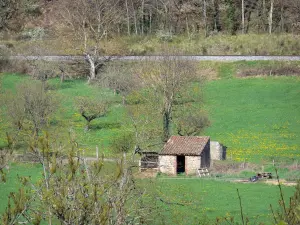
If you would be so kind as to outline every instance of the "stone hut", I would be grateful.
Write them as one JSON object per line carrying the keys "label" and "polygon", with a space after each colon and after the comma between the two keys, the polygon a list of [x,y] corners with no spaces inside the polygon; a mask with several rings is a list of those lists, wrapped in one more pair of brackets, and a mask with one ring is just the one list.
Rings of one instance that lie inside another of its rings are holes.
{"label": "stone hut", "polygon": [[159,155],[159,171],[163,173],[175,175],[179,173],[184,173],[188,175],[196,174],[198,169],[202,168],[206,168],[210,167],[210,137],[202,136],[172,136],[165,145],[162,151]]}

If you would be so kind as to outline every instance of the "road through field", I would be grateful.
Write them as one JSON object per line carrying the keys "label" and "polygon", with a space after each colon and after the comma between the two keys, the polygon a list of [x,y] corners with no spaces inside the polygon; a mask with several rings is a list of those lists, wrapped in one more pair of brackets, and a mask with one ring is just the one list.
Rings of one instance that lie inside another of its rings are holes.
{"label": "road through field", "polygon": [[[170,56],[179,58],[183,60],[198,61],[230,61],[228,62],[237,61],[300,61],[300,56],[243,56],[231,55],[209,56],[196,55],[192,56]],[[56,55],[50,56],[29,56],[19,55],[17,56],[12,56],[11,59],[20,60],[33,60],[56,61],[80,61],[85,60],[85,56],[74,56],[68,55],[60,56]],[[104,59],[110,58],[112,60],[132,61],[145,60],[160,60],[165,56],[110,56],[112,57],[106,56],[100,57]]]}

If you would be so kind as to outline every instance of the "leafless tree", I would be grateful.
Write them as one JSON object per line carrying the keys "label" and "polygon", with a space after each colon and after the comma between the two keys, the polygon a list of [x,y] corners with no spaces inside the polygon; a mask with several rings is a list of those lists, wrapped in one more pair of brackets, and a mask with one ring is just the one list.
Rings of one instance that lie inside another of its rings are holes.
{"label": "leafless tree", "polygon": [[116,94],[120,94],[121,95],[123,100],[123,104],[125,104],[126,98],[127,95],[131,93],[139,87],[138,81],[133,77],[132,72],[132,67],[135,67],[135,63],[113,62],[109,64],[108,64],[105,70],[102,75],[101,79],[99,79],[99,84],[103,87],[107,87],[113,90],[115,95]]}
{"label": "leafless tree", "polygon": [[208,116],[203,113],[192,111],[188,111],[190,112],[183,112],[183,115],[180,115],[178,119],[176,120],[176,124],[177,134],[181,136],[190,136],[199,135],[210,123],[208,117]]}
{"label": "leafless tree", "polygon": [[163,120],[163,141],[167,141],[170,136],[171,130],[170,131],[171,126],[173,106],[177,95],[185,88],[188,88],[187,84],[191,81],[196,79],[195,71],[195,67],[192,62],[182,60],[175,56],[171,55],[161,56],[157,61],[146,61],[137,73],[137,77],[144,86],[152,89],[156,94],[157,100],[161,105],[159,106],[162,114]]}
{"label": "leafless tree", "polygon": [[101,46],[101,40],[112,34],[110,34],[111,28],[114,23],[118,23],[120,16],[117,5],[118,1],[116,0],[109,1],[105,0],[93,0],[89,1],[83,0],[70,1],[71,0],[62,2],[63,11],[61,14],[63,20],[71,29],[74,38],[80,41],[82,46],[73,46],[76,48],[80,48],[84,56],[86,61],[89,65],[89,70],[88,81],[92,80],[96,78],[97,73],[105,63],[110,60],[110,57],[104,57],[105,52],[103,46]]}
{"label": "leafless tree", "polygon": [[24,128],[24,124],[26,124],[26,129],[34,133],[38,136],[40,129],[41,129],[48,125],[50,117],[55,111],[58,104],[57,100],[55,100],[53,94],[46,90],[45,84],[39,81],[34,81],[36,82],[22,84],[17,86],[17,91],[16,96],[12,95],[6,99],[7,113],[8,116],[11,120],[13,126],[20,130]]}

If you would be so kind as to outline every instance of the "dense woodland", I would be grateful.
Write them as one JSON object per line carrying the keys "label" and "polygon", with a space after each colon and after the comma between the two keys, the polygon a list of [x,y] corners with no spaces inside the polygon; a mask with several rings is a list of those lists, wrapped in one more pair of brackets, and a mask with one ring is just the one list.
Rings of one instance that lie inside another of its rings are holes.
{"label": "dense woodland", "polygon": [[[105,31],[101,34],[110,37],[116,35],[148,35],[160,33],[167,34],[185,34],[189,35],[197,33],[201,33],[207,36],[219,32],[231,34],[244,33],[281,33],[285,32],[292,33],[298,33],[300,25],[300,0],[181,0],[90,0],[92,1],[78,0],[2,0],[0,11],[0,30],[8,32],[19,32],[27,28],[40,27],[49,31],[64,29],[67,27],[71,29],[75,28],[75,22],[84,29],[93,26],[93,29],[100,29]],[[76,15],[76,21],[70,21]]]}

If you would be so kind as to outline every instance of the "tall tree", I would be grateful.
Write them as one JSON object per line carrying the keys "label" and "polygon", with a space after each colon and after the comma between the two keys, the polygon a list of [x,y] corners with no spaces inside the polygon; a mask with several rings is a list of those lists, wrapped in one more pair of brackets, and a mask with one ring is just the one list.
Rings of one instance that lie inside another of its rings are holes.
{"label": "tall tree", "polygon": [[[11,121],[13,125],[18,131],[22,129],[29,130],[37,136],[39,135],[41,129],[45,128],[48,124],[50,117],[55,111],[57,107],[58,103],[53,94],[47,91],[47,87],[44,82],[36,81],[30,84],[28,83],[22,84],[17,86],[17,94],[7,98],[6,102],[7,114]],[[24,124],[26,125],[24,128]]]}
{"label": "tall tree", "polygon": [[154,61],[148,61],[141,66],[137,74],[137,78],[141,80],[141,82],[144,86],[152,89],[156,94],[157,100],[161,105],[159,106],[161,111],[163,124],[163,135],[162,140],[166,142],[169,138],[171,134],[171,127],[173,106],[177,96],[183,88],[188,88],[187,85],[191,80],[195,79],[195,75],[194,66],[191,62],[182,60],[175,56],[167,55],[161,57]]}
{"label": "tall tree", "polygon": [[104,66],[104,63],[110,60],[110,57],[104,57],[103,53],[105,52],[103,46],[101,46],[101,42],[105,37],[106,39],[109,35],[113,35],[113,25],[118,23],[121,18],[117,0],[108,1],[104,0],[94,0],[86,1],[84,0],[70,1],[71,0],[62,2],[64,10],[61,14],[63,20],[71,29],[73,35],[76,39],[81,41],[81,49],[86,61],[89,65],[90,69],[89,70],[88,81],[96,79],[97,72]]}

